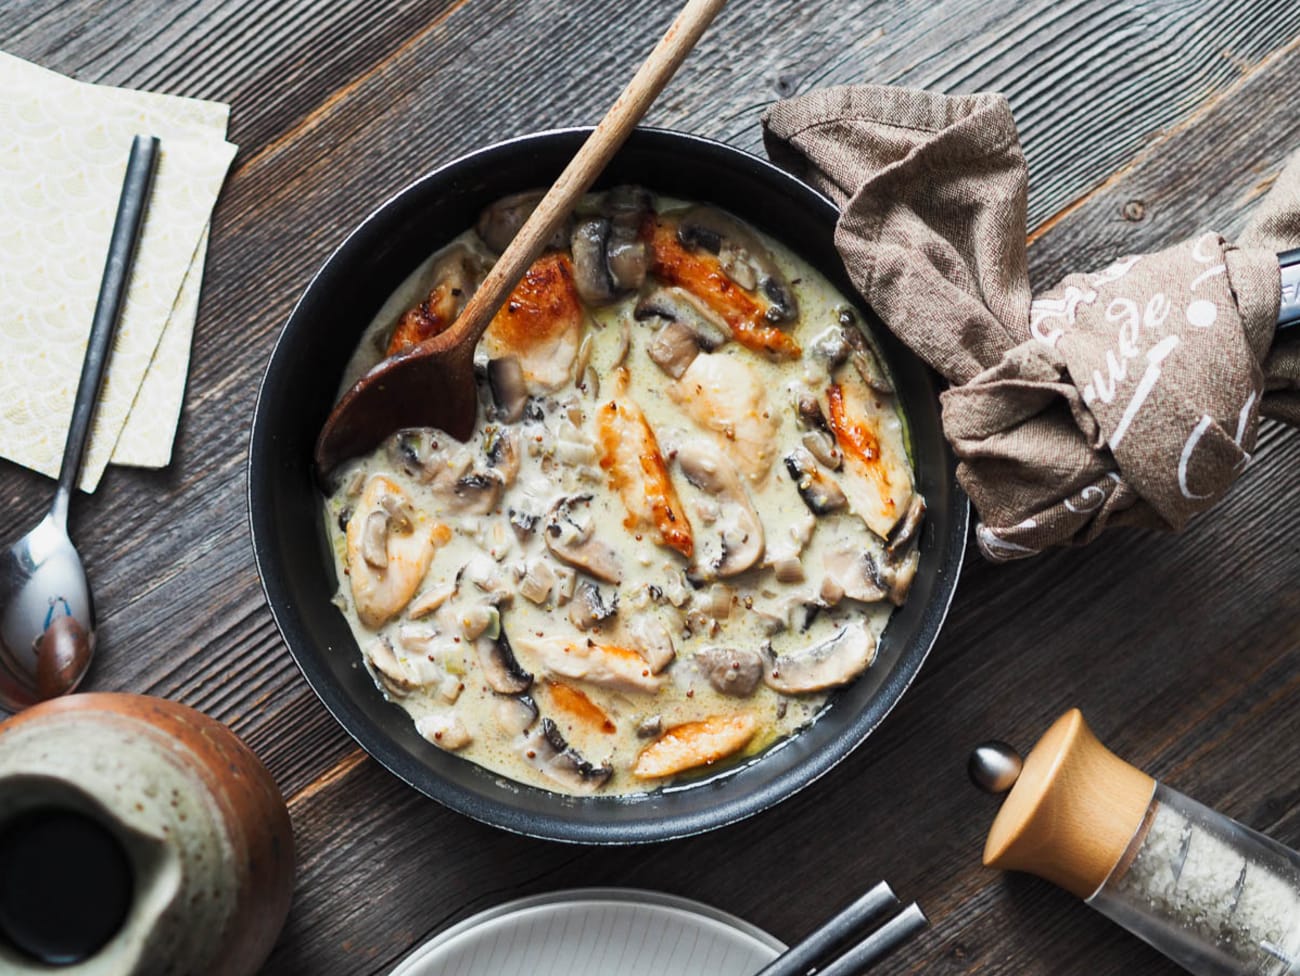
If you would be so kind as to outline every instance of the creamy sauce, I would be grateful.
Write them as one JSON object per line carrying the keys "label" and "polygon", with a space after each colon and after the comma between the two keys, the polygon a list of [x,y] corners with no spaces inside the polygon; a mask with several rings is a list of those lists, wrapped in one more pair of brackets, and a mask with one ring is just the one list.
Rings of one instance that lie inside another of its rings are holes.
{"label": "creamy sauce", "polygon": [[[513,422],[493,383],[482,382],[476,433],[463,445],[437,430],[405,431],[338,471],[324,512],[341,585],[336,599],[381,690],[406,710],[428,741],[512,779],[562,793],[639,793],[752,757],[815,719],[830,688],[851,680],[873,658],[877,639],[916,568],[913,534],[924,504],[913,494],[905,426],[869,343],[846,349],[842,336],[860,320],[821,275],[776,242],[760,238],[798,303],[797,319],[779,329],[802,352],[779,359],[745,345],[725,329],[672,359],[655,342],[672,318],[635,311],[657,284],[663,248],[639,292],[569,311],[546,305],[547,340],[529,349],[529,293],[519,291],[480,345],[479,360],[517,358],[528,397]],[[398,319],[425,299],[449,253],[481,272],[493,257],[476,234],[469,231],[415,271],[377,315],[348,369],[345,387],[381,358]],[[684,205],[660,199],[656,206],[671,235]],[[564,281],[538,279],[533,285],[549,302]],[[552,255],[548,266],[562,278],[568,257]],[[796,407],[818,402],[821,421]],[[766,301],[758,285],[744,291]],[[569,328],[554,323],[576,313]]]}

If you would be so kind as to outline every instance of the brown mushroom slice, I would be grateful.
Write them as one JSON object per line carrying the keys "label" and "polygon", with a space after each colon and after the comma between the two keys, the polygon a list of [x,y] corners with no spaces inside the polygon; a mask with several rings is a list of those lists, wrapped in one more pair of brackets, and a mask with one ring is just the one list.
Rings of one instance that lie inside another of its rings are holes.
{"label": "brown mushroom slice", "polygon": [[864,544],[847,538],[839,545],[828,549],[823,557],[824,581],[828,581],[835,587],[841,598],[847,598],[866,603],[875,603],[885,600],[889,594],[888,586],[882,578],[881,568]]}
{"label": "brown mushroom slice", "polygon": [[502,695],[518,695],[528,690],[533,681],[533,675],[521,666],[503,629],[494,635],[489,633],[473,641],[484,678],[492,690]]}
{"label": "brown mushroom slice", "polygon": [[496,419],[506,423],[515,423],[523,417],[528,397],[528,392],[519,360],[513,356],[506,356],[489,360],[486,367],[486,374],[495,412]]}
{"label": "brown mushroom slice", "polygon": [[575,520],[575,506],[592,501],[590,494],[561,498],[550,508],[543,534],[548,550],[559,559],[605,582],[618,583],[622,581],[622,571],[613,549],[605,543],[593,537],[593,526],[589,523],[581,524]]}
{"label": "brown mushroom slice", "polygon": [[388,637],[381,636],[366,647],[365,655],[374,676],[385,690],[395,697],[404,697],[419,686],[419,682],[414,679],[401,664]]}
{"label": "brown mushroom slice", "polygon": [[456,244],[445,251],[430,268],[423,288],[428,293],[421,302],[405,312],[395,325],[385,350],[385,356],[393,356],[406,351],[423,341],[445,331],[454,321],[463,309],[486,273],[485,261],[465,244]]}
{"label": "brown mushroom slice", "polygon": [[896,606],[901,606],[906,600],[919,565],[920,555],[918,550],[912,549],[902,556],[891,556],[887,559],[881,575],[887,586],[889,600]]}
{"label": "brown mushroom slice", "polygon": [[480,343],[489,360],[516,357],[527,392],[555,392],[570,381],[587,317],[574,283],[571,259],[563,253],[547,253],[533,263],[493,320]]}
{"label": "brown mushroom slice", "polygon": [[838,310],[839,327],[830,329],[815,338],[810,351],[814,357],[825,361],[832,372],[843,363],[849,362],[862,380],[874,391],[889,396],[895,393],[894,385],[885,371],[872,343],[859,326],[857,317],[851,308],[845,306]]}
{"label": "brown mushroom slice", "polygon": [[484,441],[484,452],[489,465],[493,472],[500,477],[503,486],[508,487],[513,483],[520,469],[521,457],[519,430],[512,428],[489,427],[485,430]]}
{"label": "brown mushroom slice", "polygon": [[764,681],[773,690],[787,694],[816,692],[846,684],[854,680],[869,667],[875,657],[876,639],[863,623],[852,623],[846,625],[825,641],[808,648],[787,651],[777,655],[770,652],[765,662],[766,666]]}
{"label": "brown mushroom slice", "polygon": [[539,717],[539,709],[534,700],[527,693],[509,696],[497,696],[494,712],[494,716],[501,729],[510,735],[522,735],[535,724]]}
{"label": "brown mushroom slice", "polygon": [[709,432],[736,467],[756,485],[766,477],[777,452],[777,434],[779,422],[768,404],[767,393],[759,377],[739,356],[730,355],[725,351],[697,356],[678,381],[667,389],[669,397],[683,409],[699,427]]}
{"label": "brown mushroom slice", "polygon": [[766,546],[762,523],[748,493],[734,467],[725,457],[709,451],[696,442],[679,448],[676,461],[689,482],[718,501],[720,514],[714,525],[717,535],[696,534],[699,547],[692,570],[693,578],[703,581],[734,576],[751,568],[762,558]]}
{"label": "brown mushroom slice", "polygon": [[[368,481],[364,493],[345,528],[348,574],[354,604],[359,618],[366,627],[376,630],[398,613],[408,604],[425,577],[437,548],[450,540],[450,529],[422,515],[404,516],[403,503],[409,503],[406,493],[397,483],[382,475],[375,475]],[[389,508],[400,513],[395,519]]]}
{"label": "brown mushroom slice", "polygon": [[838,482],[848,498],[850,508],[882,539],[888,538],[900,518],[907,512],[913,493],[912,471],[906,450],[902,422],[889,399],[870,389],[853,370],[840,368],[826,389],[828,422],[845,461]]}
{"label": "brown mushroom slice", "polygon": [[649,265],[649,255],[647,245],[639,236],[640,223],[653,208],[652,197],[639,186],[614,187],[603,196],[598,213],[579,220],[571,234],[570,245],[573,256],[575,281],[584,300],[593,305],[608,304],[622,294],[639,289],[645,280]]}
{"label": "brown mushroom slice", "polygon": [[658,287],[642,296],[635,307],[633,317],[638,321],[643,322],[653,318],[680,325],[693,337],[698,348],[704,351],[713,351],[728,341],[729,331],[725,322],[689,292],[679,287]]}
{"label": "brown mushroom slice", "polygon": [[714,716],[698,721],[678,725],[669,729],[640,753],[633,767],[633,775],[641,779],[658,779],[717,762],[742,750],[753,738],[759,727],[757,719],[745,712],[732,715]]}
{"label": "brown mushroom slice", "polygon": [[455,500],[453,505],[456,510],[467,515],[485,515],[494,511],[499,503],[505,486],[504,480],[497,471],[476,471],[459,478],[454,485],[453,492]]}
{"label": "brown mushroom slice", "polygon": [[793,289],[771,254],[752,229],[725,212],[709,206],[695,206],[680,217],[677,232],[679,241],[688,248],[700,248],[717,256],[722,271],[734,282],[747,291],[762,293],[770,303],[765,314],[768,321],[775,323],[792,323],[799,318],[799,308]]}
{"label": "brown mushroom slice", "polygon": [[[502,198],[483,210],[476,224],[476,230],[480,238],[493,252],[502,253],[534,210],[544,195],[545,190],[529,190]],[[561,225],[547,242],[547,248],[560,251],[567,246],[572,222],[571,216]]]}
{"label": "brown mushroom slice", "polygon": [[707,646],[696,651],[693,658],[697,668],[713,688],[721,694],[733,697],[744,698],[752,695],[764,677],[764,664],[762,654],[750,648],[735,648],[720,646]]}
{"label": "brown mushroom slice", "polygon": [[896,526],[886,545],[886,550],[890,557],[903,553],[914,538],[919,538],[919,532],[924,520],[926,512],[926,503],[924,497],[918,493],[914,493],[905,515]]}
{"label": "brown mushroom slice", "polygon": [[826,515],[844,508],[848,505],[848,499],[838,484],[819,469],[812,455],[802,447],[798,447],[785,457],[784,464],[801,498],[812,513],[819,516]]}
{"label": "brown mushroom slice", "polygon": [[618,612],[618,594],[616,590],[608,604],[604,599],[599,588],[589,581],[583,580],[577,583],[575,592],[568,614],[570,622],[578,629],[585,632],[597,628],[615,617]]}
{"label": "brown mushroom slice", "polygon": [[623,525],[632,532],[643,531],[653,534],[658,542],[691,559],[694,549],[693,530],[673,484],[653,429],[628,391],[629,375],[625,367],[614,370],[614,397],[600,406],[597,414],[598,436],[602,452],[601,467],[606,470],[611,486],[619,495],[628,514]]}
{"label": "brown mushroom slice", "polygon": [[673,379],[679,379],[689,367],[699,353],[700,349],[694,336],[689,329],[677,322],[667,322],[655,335],[645,348],[648,357]]}
{"label": "brown mushroom slice", "polygon": [[551,718],[543,718],[539,727],[530,734],[526,741],[525,758],[545,776],[575,793],[590,794],[602,786],[613,776],[613,767],[608,763],[594,764],[586,759],[569,744]]}
{"label": "brown mushroom slice", "polygon": [[537,662],[548,678],[583,681],[599,687],[605,687],[621,691],[655,693],[662,687],[663,678],[652,673],[646,661],[635,650],[612,644],[599,644],[590,639],[543,638],[520,642],[520,646]]}

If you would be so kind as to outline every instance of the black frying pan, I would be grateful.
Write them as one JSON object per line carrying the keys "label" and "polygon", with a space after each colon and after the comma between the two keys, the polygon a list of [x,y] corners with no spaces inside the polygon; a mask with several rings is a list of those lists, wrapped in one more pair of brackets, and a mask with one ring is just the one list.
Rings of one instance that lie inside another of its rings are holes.
{"label": "black frying pan", "polygon": [[[590,131],[573,129],[535,134],[495,145],[443,166],[408,187],[367,218],[330,257],[295,308],[272,354],[256,404],[249,463],[249,506],[255,554],[267,598],[284,640],[311,686],[341,725],[390,771],[425,794],[472,818],[535,837],[583,843],[644,843],[695,834],[753,815],[810,784],[858,746],[883,719],[910,684],[935,640],[953,595],[965,548],[969,506],[955,479],[955,461],[941,433],[935,377],[878,323],[872,322],[910,421],[919,485],[930,507],[920,542],[921,562],[909,600],[888,622],[874,666],[858,681],[837,693],[815,724],[747,762],[688,784],[637,797],[567,797],[512,782],[428,744],[401,708],[385,700],[362,665],[356,644],[340,612],[329,601],[336,588],[312,466],[312,448],[360,334],[399,283],[426,257],[473,224],[482,208],[505,194],[549,184]],[[837,208],[817,192],[761,159],[715,142],[671,132],[645,129],[635,131],[597,186],[636,182],[662,194],[719,204],[772,235],[817,267],[846,295],[855,294],[832,243]]]}

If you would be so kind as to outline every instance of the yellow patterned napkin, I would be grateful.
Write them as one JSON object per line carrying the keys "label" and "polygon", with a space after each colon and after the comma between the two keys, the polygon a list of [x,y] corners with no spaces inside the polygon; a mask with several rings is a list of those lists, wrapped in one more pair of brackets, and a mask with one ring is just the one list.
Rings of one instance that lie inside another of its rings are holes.
{"label": "yellow patterned napkin", "polygon": [[156,468],[168,464],[182,403],[211,212],[237,147],[225,141],[228,105],[80,83],[0,52],[0,455],[50,476],[57,476],[132,136],[138,133],[159,136],[162,148],[151,200],[81,476],[80,488],[93,492],[108,462]]}

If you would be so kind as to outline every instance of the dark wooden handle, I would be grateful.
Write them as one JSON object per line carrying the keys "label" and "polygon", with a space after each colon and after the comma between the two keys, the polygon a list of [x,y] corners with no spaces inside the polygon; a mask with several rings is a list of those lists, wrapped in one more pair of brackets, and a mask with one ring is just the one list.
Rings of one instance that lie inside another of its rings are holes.
{"label": "dark wooden handle", "polygon": [[76,481],[125,295],[157,162],[160,142],[156,137],[136,135],[133,139],[82,369],[76,394],[52,512],[65,517],[69,497]]}

